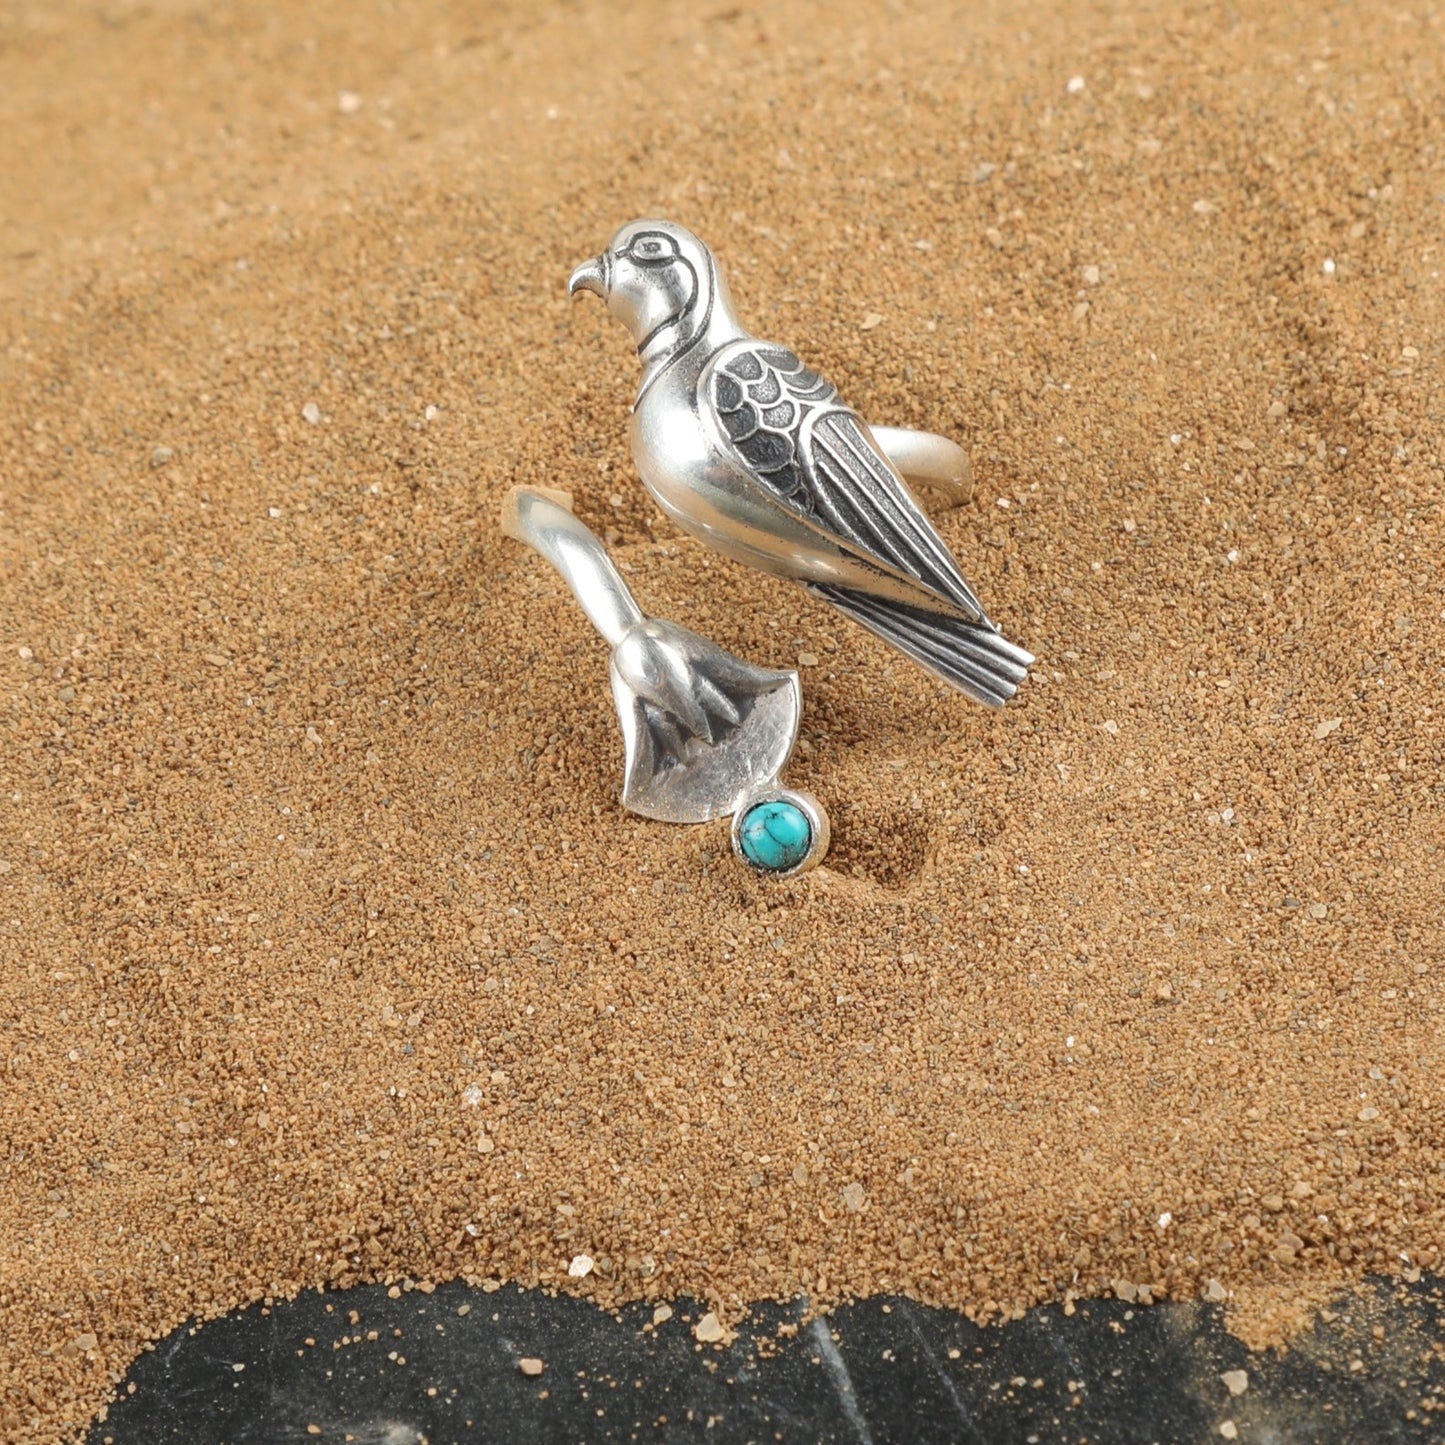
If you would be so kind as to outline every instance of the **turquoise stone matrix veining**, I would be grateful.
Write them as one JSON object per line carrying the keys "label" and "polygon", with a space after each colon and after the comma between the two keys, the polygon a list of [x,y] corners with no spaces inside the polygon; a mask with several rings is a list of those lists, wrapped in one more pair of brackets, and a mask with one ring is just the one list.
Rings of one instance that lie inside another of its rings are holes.
{"label": "turquoise stone matrix veining", "polygon": [[812,825],[803,810],[791,802],[782,799],[758,803],[745,813],[739,833],[739,843],[745,858],[753,866],[766,872],[787,872],[800,866],[808,856],[812,841]]}

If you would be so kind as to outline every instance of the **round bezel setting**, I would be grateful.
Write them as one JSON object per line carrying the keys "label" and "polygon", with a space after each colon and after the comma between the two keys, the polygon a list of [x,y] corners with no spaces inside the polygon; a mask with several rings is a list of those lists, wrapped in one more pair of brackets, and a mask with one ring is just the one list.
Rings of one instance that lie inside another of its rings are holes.
{"label": "round bezel setting", "polygon": [[[829,819],[818,800],[808,793],[772,785],[750,793],[743,798],[733,815],[731,837],[734,853],[748,868],[761,876],[772,878],[794,877],[816,866],[827,853],[830,837]],[[800,845],[786,835],[798,820],[807,828],[807,840]],[[777,809],[777,822],[783,825],[774,831],[765,828],[768,809]],[[750,826],[762,826],[761,834],[750,834]],[[768,853],[776,853],[778,862],[768,862]]]}

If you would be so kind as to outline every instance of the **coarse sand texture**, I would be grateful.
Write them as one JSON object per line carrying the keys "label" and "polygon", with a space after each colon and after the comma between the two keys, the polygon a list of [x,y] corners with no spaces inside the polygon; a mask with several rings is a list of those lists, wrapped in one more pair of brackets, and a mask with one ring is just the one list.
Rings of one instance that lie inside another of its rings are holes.
{"label": "coarse sand texture", "polygon": [[[1445,1248],[1445,686],[1445,387],[1445,14],[1437,4],[874,4],[520,3],[0,0],[0,1440],[48,1443],[80,1433],[138,1351],[189,1316],[357,1279],[510,1279],[612,1301],[694,1295],[729,1329],[754,1299],[895,1291],[995,1319],[1068,1294],[1225,1299],[1248,1340],[1276,1340],[1361,1274],[1436,1267]],[[798,589],[715,558],[671,528],[635,478],[625,436],[637,360],[600,307],[568,304],[567,273],[634,215],[671,216],[713,245],[750,329],[797,349],[868,419],[960,438],[979,478],[971,505],[933,515],[992,616],[1040,662],[1006,710],[978,708]],[[612,549],[640,603],[764,667],[801,667],[807,706],[788,780],[828,808],[833,851],[814,873],[770,883],[733,858],[727,824],[675,828],[625,814],[606,649],[548,566],[498,532],[500,499],[515,484],[562,488]]]}

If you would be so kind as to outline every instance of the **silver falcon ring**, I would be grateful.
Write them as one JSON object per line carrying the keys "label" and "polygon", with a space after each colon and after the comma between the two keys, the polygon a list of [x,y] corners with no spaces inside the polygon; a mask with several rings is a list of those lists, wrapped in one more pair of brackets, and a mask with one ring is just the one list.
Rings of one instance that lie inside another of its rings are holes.
{"label": "silver falcon ring", "polygon": [[709,248],[689,230],[665,220],[641,220],[622,227],[604,252],[573,271],[568,290],[596,294],[633,336],[644,369],[631,420],[631,451],[644,483],[663,510],[684,531],[728,557],[798,583],[954,687],[990,706],[1001,706],[1015,694],[1034,658],[1000,635],[949,550],[908,487],[910,482],[961,496],[971,491],[971,473],[963,450],[939,436],[869,425],[841,399],[837,389],[785,347],[751,336],[737,319],[719,268]]}

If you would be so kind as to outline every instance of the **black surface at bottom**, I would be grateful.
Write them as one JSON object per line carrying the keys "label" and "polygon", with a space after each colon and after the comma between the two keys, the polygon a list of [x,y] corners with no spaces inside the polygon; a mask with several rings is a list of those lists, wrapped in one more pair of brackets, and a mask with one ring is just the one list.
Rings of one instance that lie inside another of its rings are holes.
{"label": "black surface at bottom", "polygon": [[[382,1285],[316,1295],[181,1329],[137,1361],[106,1419],[93,1425],[87,1445],[278,1445],[319,1440],[367,1445],[448,1445],[452,1442],[655,1441],[975,1442],[979,1445],[1142,1445],[1231,1439],[1263,1445],[1445,1440],[1445,1349],[1438,1278],[1406,1288],[1377,1279],[1347,1298],[1287,1351],[1252,1355],[1224,1329],[1220,1307],[1199,1303],[1132,1307],[1115,1299],[1041,1309],[1006,1327],[981,1328],[955,1313],[894,1299],[866,1300],[805,1324],[801,1307],[764,1306],[727,1345],[700,1346],[691,1332],[704,1307],[680,1300],[671,1319],[653,1327],[653,1306],[628,1306],[617,1319],[582,1300],[507,1287],[488,1292],[458,1283],[390,1298]],[[1248,1373],[1245,1393],[1232,1395],[1220,1375],[1237,1369]],[[521,1373],[523,1356],[544,1361],[540,1378]]]}

